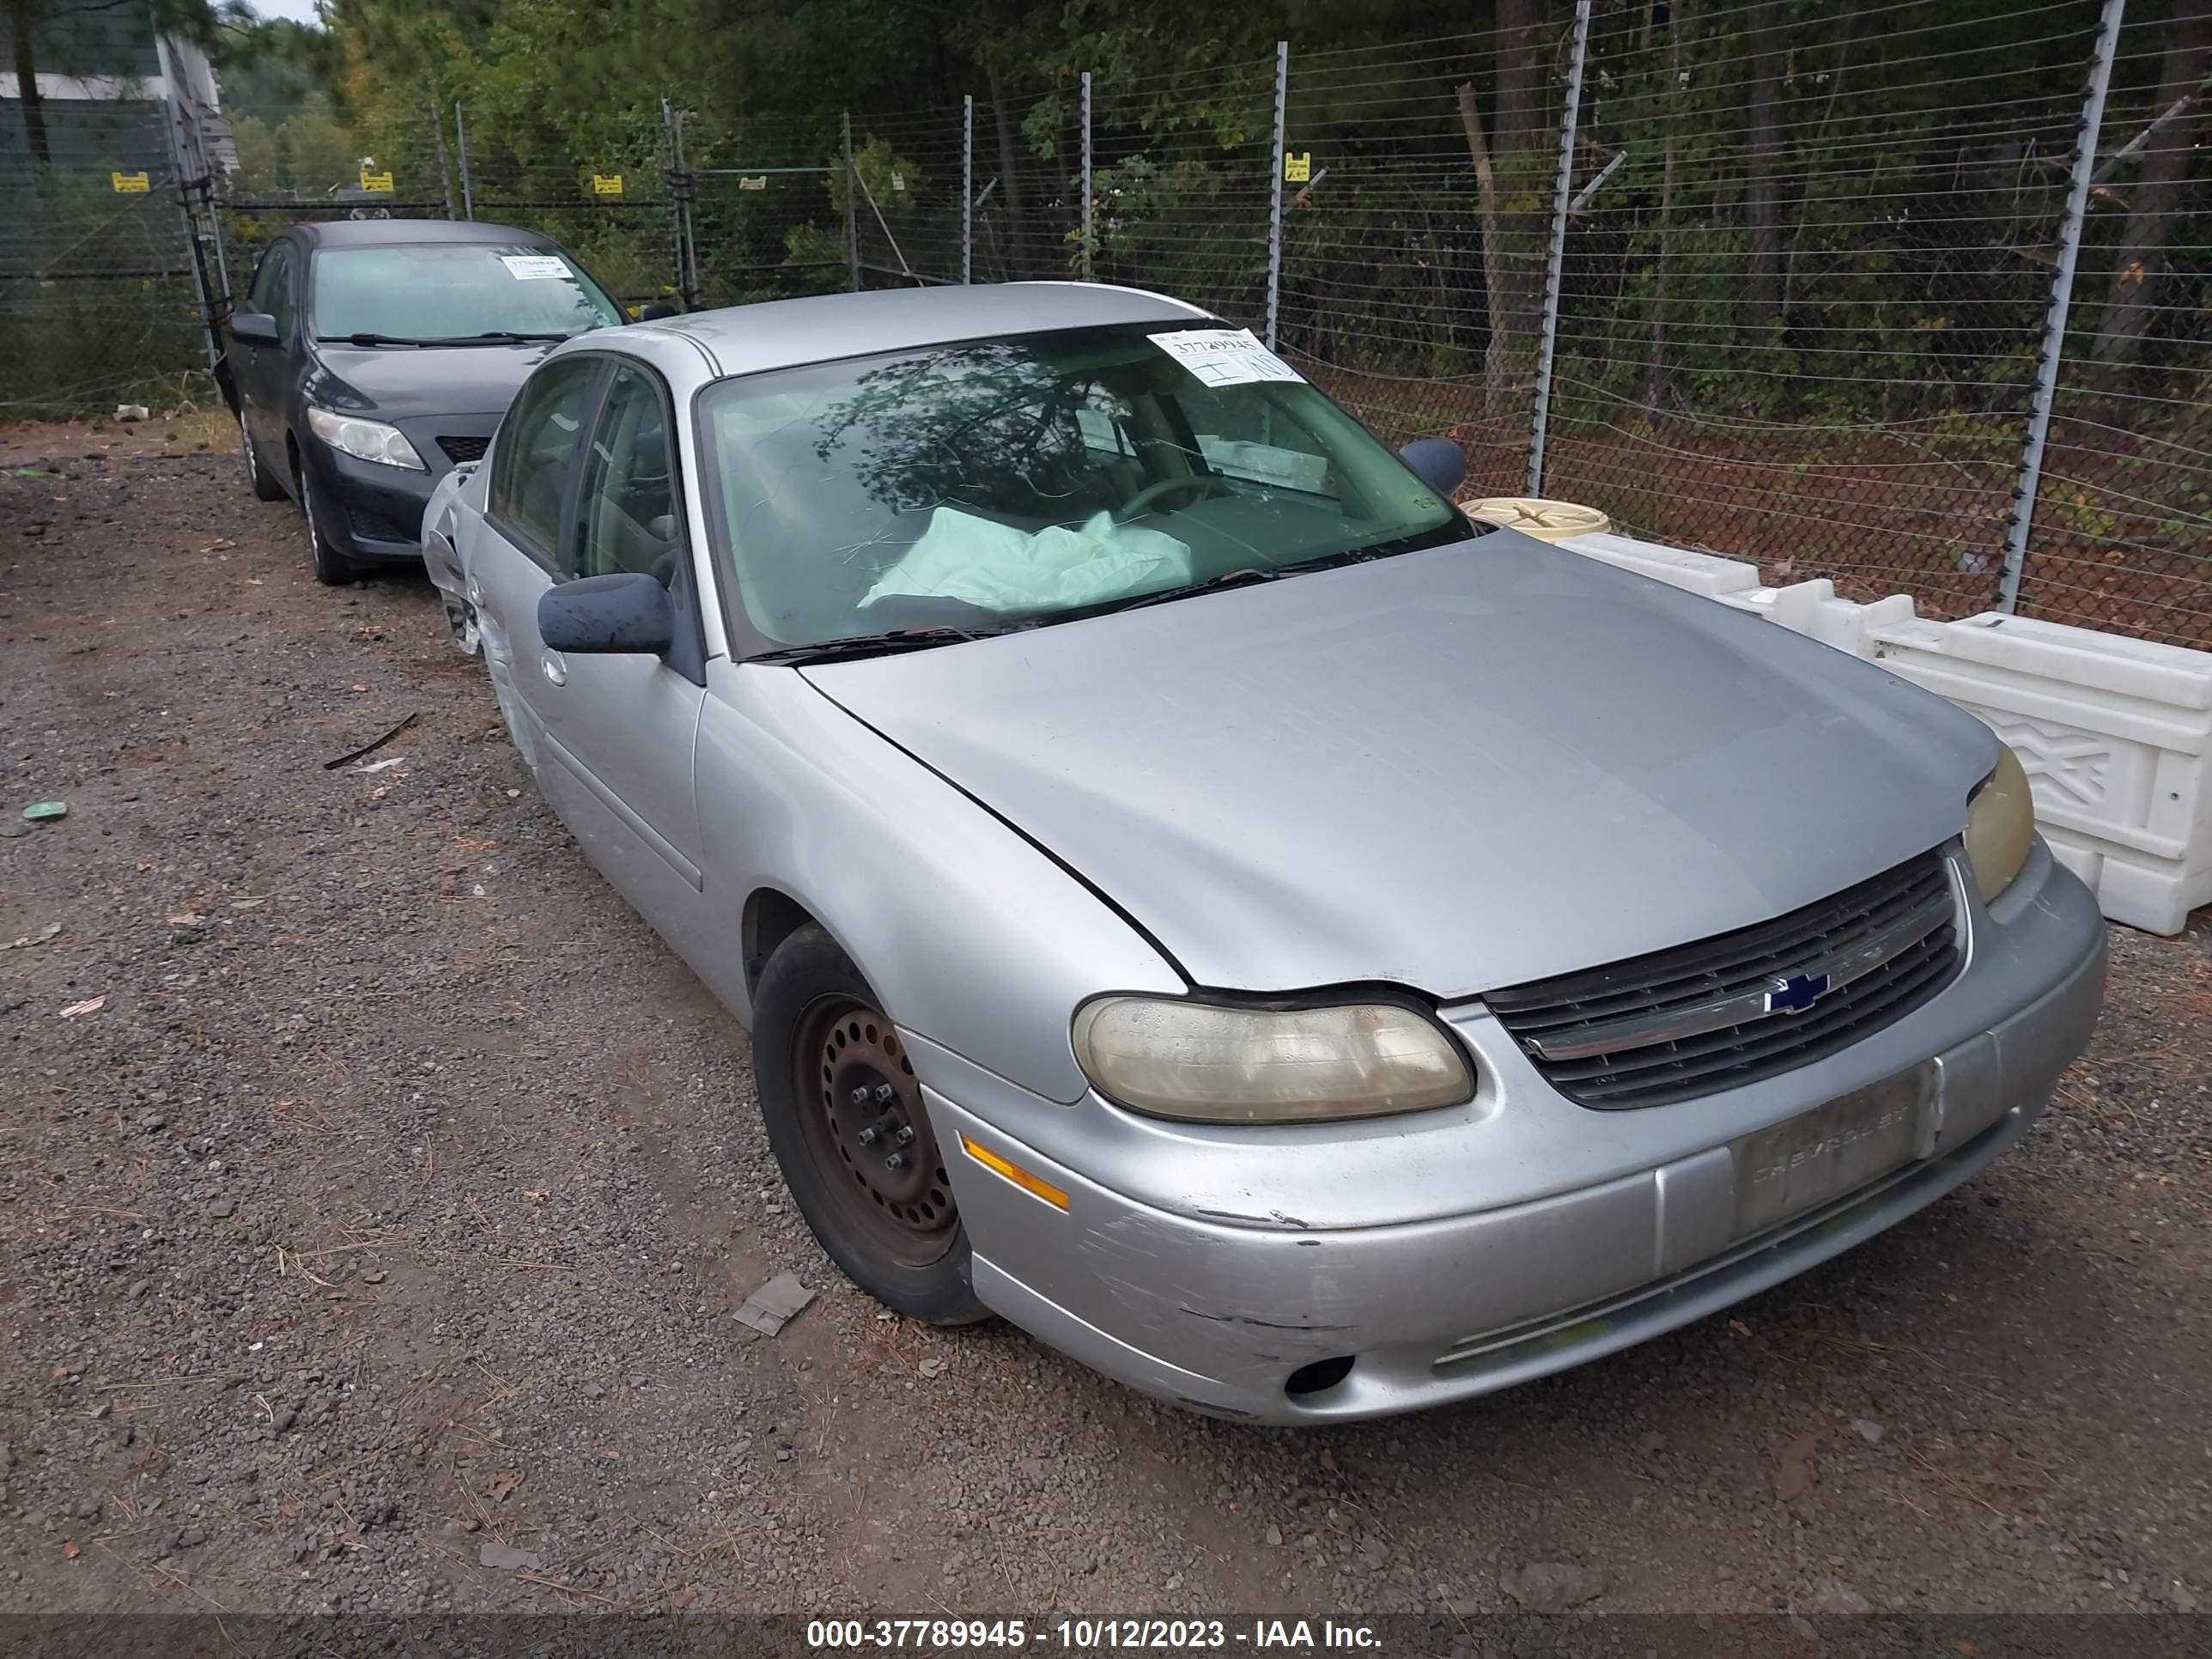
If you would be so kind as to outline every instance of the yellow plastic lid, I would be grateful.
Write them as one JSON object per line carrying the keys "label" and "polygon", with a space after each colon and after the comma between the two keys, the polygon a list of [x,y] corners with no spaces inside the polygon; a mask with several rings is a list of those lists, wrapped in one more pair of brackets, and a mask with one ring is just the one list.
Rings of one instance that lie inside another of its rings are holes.
{"label": "yellow plastic lid", "polygon": [[1556,543],[1574,537],[1607,531],[1611,523],[1607,515],[1594,507],[1565,501],[1535,498],[1495,497],[1460,503],[1469,516],[1516,530],[1540,540]]}

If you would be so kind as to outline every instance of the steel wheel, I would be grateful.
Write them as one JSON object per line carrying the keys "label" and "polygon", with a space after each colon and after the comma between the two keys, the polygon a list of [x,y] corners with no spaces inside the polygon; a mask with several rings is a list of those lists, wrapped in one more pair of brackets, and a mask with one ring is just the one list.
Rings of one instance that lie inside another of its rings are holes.
{"label": "steel wheel", "polygon": [[947,1175],[910,1062],[888,1018],[858,998],[834,994],[819,997],[804,1009],[791,1050],[792,1098],[799,1103],[802,1144],[839,1218],[889,1261],[905,1267],[925,1267],[943,1259],[956,1239],[957,1218]]}

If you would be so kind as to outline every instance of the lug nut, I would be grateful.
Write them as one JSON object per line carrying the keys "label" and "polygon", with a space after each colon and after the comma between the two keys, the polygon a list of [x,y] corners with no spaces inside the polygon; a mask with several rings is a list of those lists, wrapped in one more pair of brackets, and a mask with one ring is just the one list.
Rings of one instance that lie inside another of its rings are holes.
{"label": "lug nut", "polygon": [[865,1087],[856,1087],[852,1091],[850,1097],[852,1103],[856,1106],[865,1105],[870,1098],[870,1091]]}
{"label": "lug nut", "polygon": [[896,1172],[907,1168],[908,1160],[903,1153],[894,1152],[887,1156],[884,1161],[884,1166],[887,1170]]}
{"label": "lug nut", "polygon": [[856,1138],[860,1144],[865,1147],[873,1146],[879,1138],[879,1132],[875,1127],[867,1127],[857,1131]]}
{"label": "lug nut", "polygon": [[911,1144],[915,1138],[915,1132],[910,1125],[901,1125],[895,1133],[893,1137],[897,1145],[902,1146]]}
{"label": "lug nut", "polygon": [[877,1085],[874,1091],[874,1098],[879,1103],[889,1104],[896,1098],[896,1092],[891,1085],[886,1082]]}

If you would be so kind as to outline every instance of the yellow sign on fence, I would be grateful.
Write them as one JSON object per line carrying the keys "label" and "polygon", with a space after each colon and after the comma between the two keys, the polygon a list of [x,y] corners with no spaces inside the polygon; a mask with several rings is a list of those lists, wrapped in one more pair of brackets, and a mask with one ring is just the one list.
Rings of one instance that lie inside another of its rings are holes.
{"label": "yellow sign on fence", "polygon": [[390,172],[374,173],[365,168],[360,173],[360,188],[366,191],[391,194],[394,190],[393,174]]}
{"label": "yellow sign on fence", "polygon": [[1295,184],[1309,183],[1311,176],[1311,162],[1310,151],[1294,155],[1285,153],[1284,166],[1284,176],[1285,182]]}
{"label": "yellow sign on fence", "polygon": [[738,187],[742,191],[759,191],[767,189],[768,180],[766,175],[740,177]]}
{"label": "yellow sign on fence", "polygon": [[149,177],[147,172],[142,171],[128,173],[118,171],[111,173],[112,189],[116,193],[134,194],[149,193],[150,187]]}
{"label": "yellow sign on fence", "polygon": [[597,197],[622,197],[624,193],[623,175],[593,175],[591,179],[592,193]]}

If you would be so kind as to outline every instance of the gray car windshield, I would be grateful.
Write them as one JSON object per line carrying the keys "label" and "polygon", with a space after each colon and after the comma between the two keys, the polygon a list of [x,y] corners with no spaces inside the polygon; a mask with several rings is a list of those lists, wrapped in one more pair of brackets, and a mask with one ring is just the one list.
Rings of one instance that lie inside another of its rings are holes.
{"label": "gray car windshield", "polygon": [[871,638],[901,630],[975,629],[1070,619],[1152,599],[1450,541],[1468,533],[1465,520],[1342,409],[1238,331],[1116,327],[965,343],[732,378],[708,388],[698,405],[710,488],[710,533],[754,628],[775,647]]}
{"label": "gray car windshield", "polygon": [[343,340],[362,334],[394,341],[463,341],[510,336],[559,338],[623,321],[618,306],[560,251],[539,246],[426,243],[318,249],[313,258],[313,331],[320,338]]}

